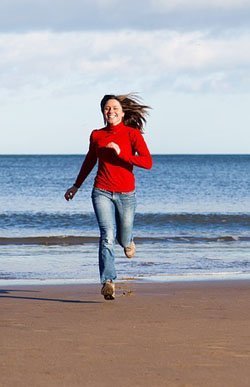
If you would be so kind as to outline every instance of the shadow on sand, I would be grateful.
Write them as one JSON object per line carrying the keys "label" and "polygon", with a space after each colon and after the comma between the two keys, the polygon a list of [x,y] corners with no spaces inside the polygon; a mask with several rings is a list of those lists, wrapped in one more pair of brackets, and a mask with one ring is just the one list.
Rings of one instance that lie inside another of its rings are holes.
{"label": "shadow on sand", "polygon": [[0,298],[22,299],[25,300],[45,301],[59,302],[66,303],[88,304],[98,304],[103,302],[95,301],[85,301],[77,300],[61,299],[54,298],[34,297],[22,296],[8,295],[16,292],[20,292],[24,293],[28,292],[33,293],[39,293],[39,291],[27,290],[23,290],[5,289],[0,289]]}

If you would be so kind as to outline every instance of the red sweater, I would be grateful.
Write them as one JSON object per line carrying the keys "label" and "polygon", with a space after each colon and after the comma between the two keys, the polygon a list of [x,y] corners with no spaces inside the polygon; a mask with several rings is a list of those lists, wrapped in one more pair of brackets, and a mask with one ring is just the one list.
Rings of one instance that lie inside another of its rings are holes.
{"label": "red sweater", "polygon": [[[74,186],[79,188],[94,167],[98,158],[98,169],[94,185],[95,187],[113,192],[129,192],[135,190],[135,178],[133,172],[133,165],[143,168],[148,169],[152,168],[152,158],[140,130],[125,126],[122,122],[115,126],[109,125],[101,129],[91,131],[89,150],[82,165]],[[106,145],[112,141],[118,144],[121,150],[118,156],[114,149],[106,148]]]}

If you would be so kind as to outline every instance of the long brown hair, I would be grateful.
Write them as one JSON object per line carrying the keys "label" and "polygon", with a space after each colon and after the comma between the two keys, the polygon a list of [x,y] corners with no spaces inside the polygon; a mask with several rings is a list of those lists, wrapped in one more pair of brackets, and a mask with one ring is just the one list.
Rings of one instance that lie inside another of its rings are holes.
{"label": "long brown hair", "polygon": [[143,127],[146,123],[146,116],[149,114],[148,111],[152,107],[142,104],[140,98],[137,94],[133,93],[123,95],[105,95],[102,99],[100,104],[102,113],[104,113],[104,108],[107,101],[111,99],[115,99],[121,104],[124,115],[123,121],[125,125],[138,129],[143,133]]}

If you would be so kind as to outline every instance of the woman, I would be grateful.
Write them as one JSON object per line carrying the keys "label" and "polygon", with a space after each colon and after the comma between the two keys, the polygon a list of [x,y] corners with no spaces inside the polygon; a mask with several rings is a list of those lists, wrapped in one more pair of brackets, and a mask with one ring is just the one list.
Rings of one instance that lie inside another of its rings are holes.
{"label": "woman", "polygon": [[99,253],[99,268],[102,287],[101,293],[106,300],[113,300],[115,296],[115,285],[116,273],[114,261],[114,250],[115,238],[124,249],[124,254],[131,259],[135,253],[135,246],[132,236],[133,224],[136,204],[135,191],[135,180],[133,172],[133,166],[149,169],[152,167],[152,159],[142,135],[143,125],[146,121],[147,110],[151,107],[140,104],[139,99],[132,94],[126,95],[105,95],[101,102],[101,109],[106,127],[91,132],[89,150],[82,165],[79,173],[73,186],[66,191],[65,196],[66,200],[72,199],[98,160],[98,169],[92,193],[92,202],[100,230]]}

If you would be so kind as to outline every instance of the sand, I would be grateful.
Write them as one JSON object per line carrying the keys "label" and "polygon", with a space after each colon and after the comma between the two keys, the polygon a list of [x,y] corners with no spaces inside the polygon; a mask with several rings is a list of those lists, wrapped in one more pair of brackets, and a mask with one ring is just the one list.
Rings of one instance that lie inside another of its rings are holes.
{"label": "sand", "polygon": [[100,293],[100,285],[28,286],[1,287],[0,292],[0,325],[1,360],[0,387],[29,387],[122,386],[186,386],[237,387],[250,386],[250,281],[219,281],[213,282],[169,283],[161,284],[129,283],[119,284],[116,301],[104,301]]}

